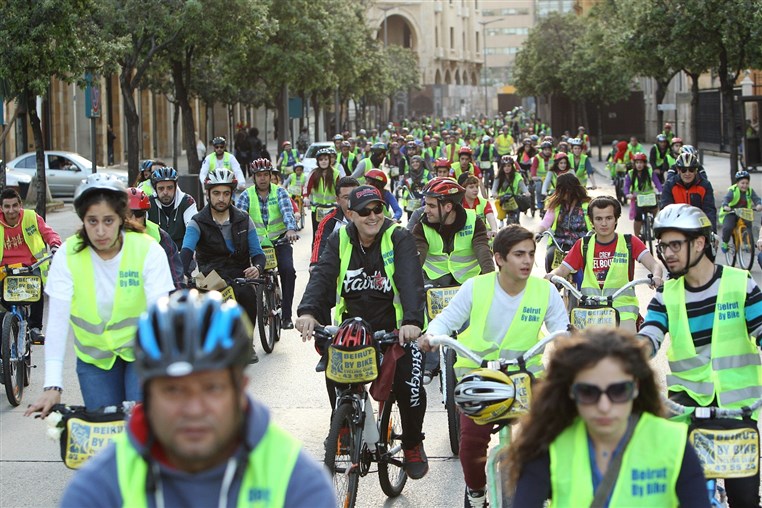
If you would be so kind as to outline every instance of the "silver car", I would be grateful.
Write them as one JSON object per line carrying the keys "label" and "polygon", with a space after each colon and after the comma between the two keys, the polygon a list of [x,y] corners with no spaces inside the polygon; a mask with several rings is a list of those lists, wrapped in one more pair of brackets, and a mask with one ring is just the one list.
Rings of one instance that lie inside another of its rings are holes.
{"label": "silver car", "polygon": [[[44,151],[47,184],[53,196],[73,196],[77,187],[92,171],[92,162],[76,153],[64,151]],[[15,171],[26,174],[32,177],[36,174],[36,152],[28,152],[8,162],[7,167]],[[128,186],[127,171],[121,170],[107,169],[97,165],[96,171],[100,173],[114,174]]]}
{"label": "silver car", "polygon": [[303,157],[302,162],[304,165],[304,174],[308,176],[317,165],[315,154],[320,148],[331,147],[335,146],[332,141],[326,141],[324,142],[316,142],[311,144],[306,152]]}

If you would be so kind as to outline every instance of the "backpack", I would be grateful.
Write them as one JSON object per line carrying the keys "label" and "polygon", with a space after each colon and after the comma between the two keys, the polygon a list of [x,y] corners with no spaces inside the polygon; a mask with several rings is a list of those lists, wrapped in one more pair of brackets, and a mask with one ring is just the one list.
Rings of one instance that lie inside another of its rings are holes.
{"label": "backpack", "polygon": [[[634,272],[634,260],[632,254],[632,234],[623,234],[626,243],[626,247],[628,252],[628,277],[632,277]],[[582,250],[583,266],[587,258],[587,254],[588,246],[592,237],[593,236],[585,236],[582,240]]]}

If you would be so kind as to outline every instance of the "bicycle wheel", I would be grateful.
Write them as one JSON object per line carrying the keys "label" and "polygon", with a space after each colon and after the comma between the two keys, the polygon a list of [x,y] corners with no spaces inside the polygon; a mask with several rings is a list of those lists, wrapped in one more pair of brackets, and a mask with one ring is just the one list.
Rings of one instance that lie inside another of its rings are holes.
{"label": "bicycle wheel", "polygon": [[274,342],[280,341],[281,327],[281,305],[280,290],[277,275],[274,278],[274,287],[270,290],[268,292],[270,302],[268,306],[270,311],[269,322],[269,336],[274,348]]}
{"label": "bicycle wheel", "polygon": [[331,427],[325,443],[325,454],[324,463],[333,480],[339,507],[350,508],[354,506],[356,501],[360,475],[360,458],[362,443],[362,429],[353,422],[354,408],[352,404],[346,402],[337,408],[331,421]]}
{"label": "bicycle wheel", "polygon": [[379,481],[383,492],[389,497],[399,496],[403,489],[408,478],[403,467],[404,456],[402,448],[402,425],[398,405],[392,393],[384,403],[381,412],[380,425],[379,429],[380,439],[377,445],[379,452]]}
{"label": "bicycle wheel", "polygon": [[272,318],[270,310],[270,294],[265,288],[265,284],[261,284],[257,286],[257,320],[260,338],[264,350],[268,354],[273,351],[274,339],[270,330],[270,322]]}
{"label": "bicycle wheel", "polygon": [[642,234],[644,242],[647,246],[650,252],[653,256],[653,241],[652,220],[652,216],[650,212],[644,212],[643,217]]}
{"label": "bicycle wheel", "polygon": [[24,363],[25,349],[25,341],[19,336],[20,322],[19,317],[10,312],[6,312],[3,316],[2,323],[2,343],[0,347],[0,353],[2,356],[3,376],[3,380],[7,397],[12,406],[18,406],[21,402],[23,396],[25,361]]}
{"label": "bicycle wheel", "polygon": [[754,259],[754,241],[750,229],[747,227],[743,227],[738,235],[739,243],[738,247],[736,249],[736,254],[738,261],[740,267],[748,271],[752,270]]}
{"label": "bicycle wheel", "polygon": [[729,266],[735,266],[736,262],[737,253],[736,252],[735,237],[737,236],[734,231],[733,235],[728,242],[728,247],[725,253],[726,264]]}
{"label": "bicycle wheel", "polygon": [[445,402],[445,406],[447,414],[450,447],[453,455],[457,456],[459,453],[460,429],[460,420],[458,411],[454,401],[454,390],[456,383],[456,379],[454,370],[454,366],[456,359],[456,353],[453,349],[447,348],[445,359],[445,370],[442,374],[447,396]]}

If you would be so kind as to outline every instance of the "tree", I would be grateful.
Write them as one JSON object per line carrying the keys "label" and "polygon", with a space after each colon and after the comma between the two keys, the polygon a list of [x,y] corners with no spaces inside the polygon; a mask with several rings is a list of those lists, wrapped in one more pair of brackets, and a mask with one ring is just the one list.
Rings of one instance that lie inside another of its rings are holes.
{"label": "tree", "polygon": [[0,40],[5,41],[0,47],[0,80],[5,83],[9,98],[16,99],[20,107],[25,109],[29,117],[35,145],[37,164],[37,214],[46,217],[46,184],[43,140],[40,119],[36,111],[36,97],[49,94],[51,78],[55,78],[67,83],[84,84],[84,73],[102,68],[106,51],[106,43],[100,36],[100,30],[91,14],[96,8],[95,0],[65,0],[4,2],[0,22]]}

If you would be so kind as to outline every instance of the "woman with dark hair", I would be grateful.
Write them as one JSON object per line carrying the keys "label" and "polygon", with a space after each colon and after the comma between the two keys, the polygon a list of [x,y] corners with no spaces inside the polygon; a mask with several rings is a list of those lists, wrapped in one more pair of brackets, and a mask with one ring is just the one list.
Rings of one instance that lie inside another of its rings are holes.
{"label": "woman with dark hair", "polygon": [[75,195],[74,207],[83,224],[82,230],[65,241],[53,260],[45,289],[49,299],[45,361],[45,382],[42,396],[26,410],[26,415],[39,411],[45,416],[61,399],[65,350],[68,334],[72,331],[77,360],[76,369],[84,402],[87,408],[92,409],[141,399],[140,387],[133,365],[135,358],[132,344],[139,316],[156,300],[174,290],[174,286],[166,255],[158,242],[143,233],[143,227],[127,218],[129,211],[126,187],[114,177],[97,173],[88,176]]}
{"label": "woman with dark hair", "polygon": [[332,154],[335,158],[335,150],[331,147],[325,147],[319,149],[316,154],[317,165],[310,174],[304,194],[304,198],[307,198],[312,205],[320,205],[318,206],[313,206],[312,216],[313,238],[320,222],[327,213],[331,211],[331,205],[336,205],[336,197],[334,191],[334,187],[339,178],[339,171],[333,167],[331,158]]}
{"label": "woman with dark hair", "polygon": [[[529,192],[519,170],[518,165],[515,160],[514,156],[509,154],[501,157],[499,164],[498,174],[495,178],[491,191],[493,199],[498,200],[497,213],[497,218],[501,224],[504,219],[507,219],[507,224],[518,224],[520,212],[515,198],[520,195],[528,196]],[[513,200],[509,199],[513,196]]]}
{"label": "woman with dark hair", "polygon": [[649,364],[647,351],[633,335],[613,328],[588,328],[569,338],[560,338],[549,362],[545,378],[539,382],[530,411],[522,422],[522,429],[509,450],[509,489],[515,486],[514,506],[541,508],[549,497],[554,506],[610,506],[709,507],[709,502],[702,469],[695,452],[687,440],[687,425],[662,419],[663,409],[654,373]]}

